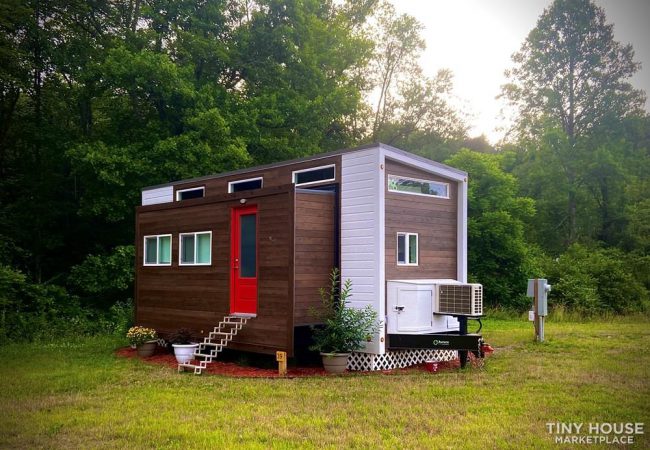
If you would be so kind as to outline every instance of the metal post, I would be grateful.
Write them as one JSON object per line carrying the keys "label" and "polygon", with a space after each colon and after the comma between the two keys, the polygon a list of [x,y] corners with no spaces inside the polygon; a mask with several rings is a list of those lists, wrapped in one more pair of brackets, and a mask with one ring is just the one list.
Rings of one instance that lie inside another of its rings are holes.
{"label": "metal post", "polygon": [[539,316],[538,334],[537,338],[538,342],[544,342],[544,316]]}
{"label": "metal post", "polygon": [[[459,335],[467,335],[467,316],[458,316],[459,326]],[[468,359],[468,350],[459,350],[459,357],[461,369],[465,367]]]}
{"label": "metal post", "polygon": [[536,277],[534,280],[534,286],[533,293],[534,303],[533,307],[534,313],[534,336],[537,341],[539,337],[539,325],[538,304],[539,300],[538,295],[538,291],[537,287],[538,283],[538,279]]}

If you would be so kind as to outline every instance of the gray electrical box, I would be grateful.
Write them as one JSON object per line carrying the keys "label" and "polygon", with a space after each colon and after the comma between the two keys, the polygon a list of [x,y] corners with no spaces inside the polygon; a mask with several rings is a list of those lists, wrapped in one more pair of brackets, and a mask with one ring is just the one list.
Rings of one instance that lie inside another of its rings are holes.
{"label": "gray electrical box", "polygon": [[547,296],[551,289],[551,285],[547,283],[547,279],[529,279],[528,282],[527,297],[535,297],[535,289],[537,292],[537,309],[536,313],[540,316],[548,316],[548,305]]}

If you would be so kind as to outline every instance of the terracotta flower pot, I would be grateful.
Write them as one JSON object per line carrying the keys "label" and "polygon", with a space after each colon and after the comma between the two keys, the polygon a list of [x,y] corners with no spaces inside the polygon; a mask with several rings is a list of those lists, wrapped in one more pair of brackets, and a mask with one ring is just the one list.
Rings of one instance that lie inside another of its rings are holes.
{"label": "terracotta flower pot", "polygon": [[155,341],[152,341],[146,342],[137,346],[137,352],[138,356],[143,357],[149,357],[153,355],[156,349],[157,345],[157,341],[153,340]]}
{"label": "terracotta flower pot", "polygon": [[343,373],[346,371],[349,353],[325,353],[321,352],[322,359],[324,368],[326,372],[331,373]]}

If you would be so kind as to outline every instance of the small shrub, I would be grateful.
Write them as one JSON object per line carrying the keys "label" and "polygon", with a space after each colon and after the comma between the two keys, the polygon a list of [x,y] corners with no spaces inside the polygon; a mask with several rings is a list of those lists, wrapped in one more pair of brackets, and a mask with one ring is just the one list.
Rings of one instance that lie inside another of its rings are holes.
{"label": "small shrub", "polygon": [[72,268],[68,281],[71,292],[79,296],[85,303],[100,307],[105,310],[115,302],[115,298],[126,298],[132,290],[134,278],[134,263],[135,251],[134,246],[118,246],[109,255],[88,255],[82,263]]}
{"label": "small shrub", "polygon": [[108,313],[102,314],[99,319],[101,326],[101,331],[108,334],[123,336],[133,324],[134,316],[134,308],[132,299],[127,299],[122,301],[118,301],[110,307]]}
{"label": "small shrub", "polygon": [[357,309],[346,306],[351,293],[352,288],[350,279],[344,281],[342,288],[340,286],[338,269],[333,269],[330,276],[330,285],[329,289],[321,288],[319,291],[322,303],[320,309],[312,312],[317,319],[323,321],[323,325],[319,327],[312,327],[314,343],[309,349],[326,353],[346,353],[360,349],[364,342],[368,341],[379,329],[378,317],[377,313],[370,305],[362,309]]}
{"label": "small shrub", "polygon": [[548,300],[554,306],[561,306],[580,313],[589,315],[613,312],[618,314],[643,311],[647,307],[648,291],[635,270],[635,255],[627,254],[618,249],[589,248],[575,243],[557,259],[547,262],[544,271],[553,287]]}
{"label": "small shrub", "polygon": [[191,329],[185,328],[179,328],[174,332],[169,335],[168,340],[170,344],[184,345],[193,344],[193,337],[194,335]]}
{"label": "small shrub", "polygon": [[69,338],[101,334],[111,334],[123,336],[133,321],[133,305],[130,299],[115,302],[107,311],[101,311],[82,305],[78,297],[69,293],[64,287],[52,284],[31,283],[24,274],[8,266],[0,265],[0,343],[24,341],[47,341],[57,338]]}

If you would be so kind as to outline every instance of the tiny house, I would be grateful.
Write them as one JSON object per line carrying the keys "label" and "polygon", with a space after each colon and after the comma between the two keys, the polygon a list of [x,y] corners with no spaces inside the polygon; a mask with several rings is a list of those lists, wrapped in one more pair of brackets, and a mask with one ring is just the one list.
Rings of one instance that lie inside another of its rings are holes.
{"label": "tiny house", "polygon": [[467,284],[467,173],[383,144],[374,144],[294,160],[144,188],[141,205],[136,209],[136,323],[156,328],[163,334],[185,326],[205,336],[225,317],[243,317],[247,321],[229,341],[228,348],[270,354],[284,350],[290,357],[308,340],[309,326],[315,324],[309,310],[320,303],[318,288],[327,286],[332,267],[340,267],[342,278],[352,280],[351,307],[373,306],[383,321],[379,334],[350,359],[350,369],[375,369],[402,366],[433,358],[443,359],[455,356],[454,350],[473,350],[478,341],[457,348],[446,337],[464,332],[461,318],[481,315],[482,299],[480,285]]}

